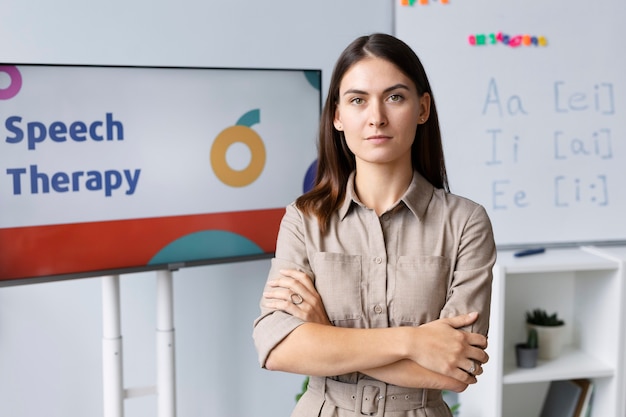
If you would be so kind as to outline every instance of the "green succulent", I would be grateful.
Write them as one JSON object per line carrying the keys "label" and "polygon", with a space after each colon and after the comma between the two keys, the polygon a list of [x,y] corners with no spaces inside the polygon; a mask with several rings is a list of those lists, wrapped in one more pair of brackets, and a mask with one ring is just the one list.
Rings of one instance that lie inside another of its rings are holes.
{"label": "green succulent", "polygon": [[559,319],[556,312],[549,316],[546,311],[542,309],[534,309],[532,312],[528,311],[526,313],[526,321],[528,324],[544,326],[559,326],[564,324],[564,320]]}

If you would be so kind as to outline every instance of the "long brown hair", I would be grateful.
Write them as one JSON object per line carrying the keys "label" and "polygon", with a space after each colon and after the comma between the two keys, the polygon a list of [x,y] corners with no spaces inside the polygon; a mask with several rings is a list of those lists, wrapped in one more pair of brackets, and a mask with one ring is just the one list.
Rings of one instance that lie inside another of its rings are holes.
{"label": "long brown hair", "polygon": [[318,219],[322,232],[326,232],[331,215],[340,207],[344,199],[348,177],[356,166],[355,157],[346,144],[343,134],[335,129],[333,123],[339,98],[340,84],[344,75],[354,64],[367,57],[375,57],[387,60],[395,65],[415,83],[419,95],[429,93],[431,97],[430,112],[429,118],[425,123],[418,125],[411,152],[412,166],[435,187],[449,191],[441,137],[436,107],[432,91],[423,66],[414,51],[404,42],[388,34],[377,33],[357,38],[344,50],[338,59],[331,78],[328,95],[321,116],[318,144],[318,156],[316,177],[313,188],[296,200],[296,206],[306,214],[315,215]]}

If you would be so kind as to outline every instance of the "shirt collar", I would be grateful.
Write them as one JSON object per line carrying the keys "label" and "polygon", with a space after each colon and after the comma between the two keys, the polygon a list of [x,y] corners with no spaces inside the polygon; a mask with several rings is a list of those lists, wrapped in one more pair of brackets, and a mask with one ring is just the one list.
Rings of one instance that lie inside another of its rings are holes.
{"label": "shirt collar", "polygon": [[[431,200],[435,188],[420,174],[415,170],[412,179],[412,180],[405,194],[401,197],[400,201],[404,203],[419,220],[422,221],[427,208]],[[363,203],[359,200],[354,188],[354,183],[355,173],[353,170],[348,179],[346,189],[346,196],[343,203],[340,207],[338,213],[342,221],[348,213],[353,203],[363,206]]]}
{"label": "shirt collar", "polygon": [[401,199],[419,220],[422,221],[434,193],[434,186],[424,178],[421,174],[414,170],[414,172],[412,180],[407,190]]}

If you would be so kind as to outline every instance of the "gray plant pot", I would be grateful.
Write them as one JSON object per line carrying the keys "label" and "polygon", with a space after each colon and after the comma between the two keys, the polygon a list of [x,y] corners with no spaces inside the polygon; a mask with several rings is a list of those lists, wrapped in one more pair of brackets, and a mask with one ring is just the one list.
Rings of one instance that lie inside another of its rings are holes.
{"label": "gray plant pot", "polygon": [[521,368],[532,368],[536,367],[539,350],[536,348],[528,348],[525,343],[516,344],[516,354],[517,366]]}

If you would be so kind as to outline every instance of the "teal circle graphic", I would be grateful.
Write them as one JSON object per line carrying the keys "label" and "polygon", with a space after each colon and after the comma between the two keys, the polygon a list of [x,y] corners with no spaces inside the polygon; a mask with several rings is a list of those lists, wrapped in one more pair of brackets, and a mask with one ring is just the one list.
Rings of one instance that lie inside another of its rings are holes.
{"label": "teal circle graphic", "polygon": [[321,90],[321,74],[316,71],[312,71],[306,70],[305,69],[304,74],[309,84],[317,90]]}
{"label": "teal circle graphic", "polygon": [[205,231],[195,232],[175,240],[164,247],[149,261],[148,265],[156,265],[161,264],[224,258],[239,256],[247,256],[260,254],[264,253],[262,249],[252,241],[242,236],[231,232],[218,230]]}

